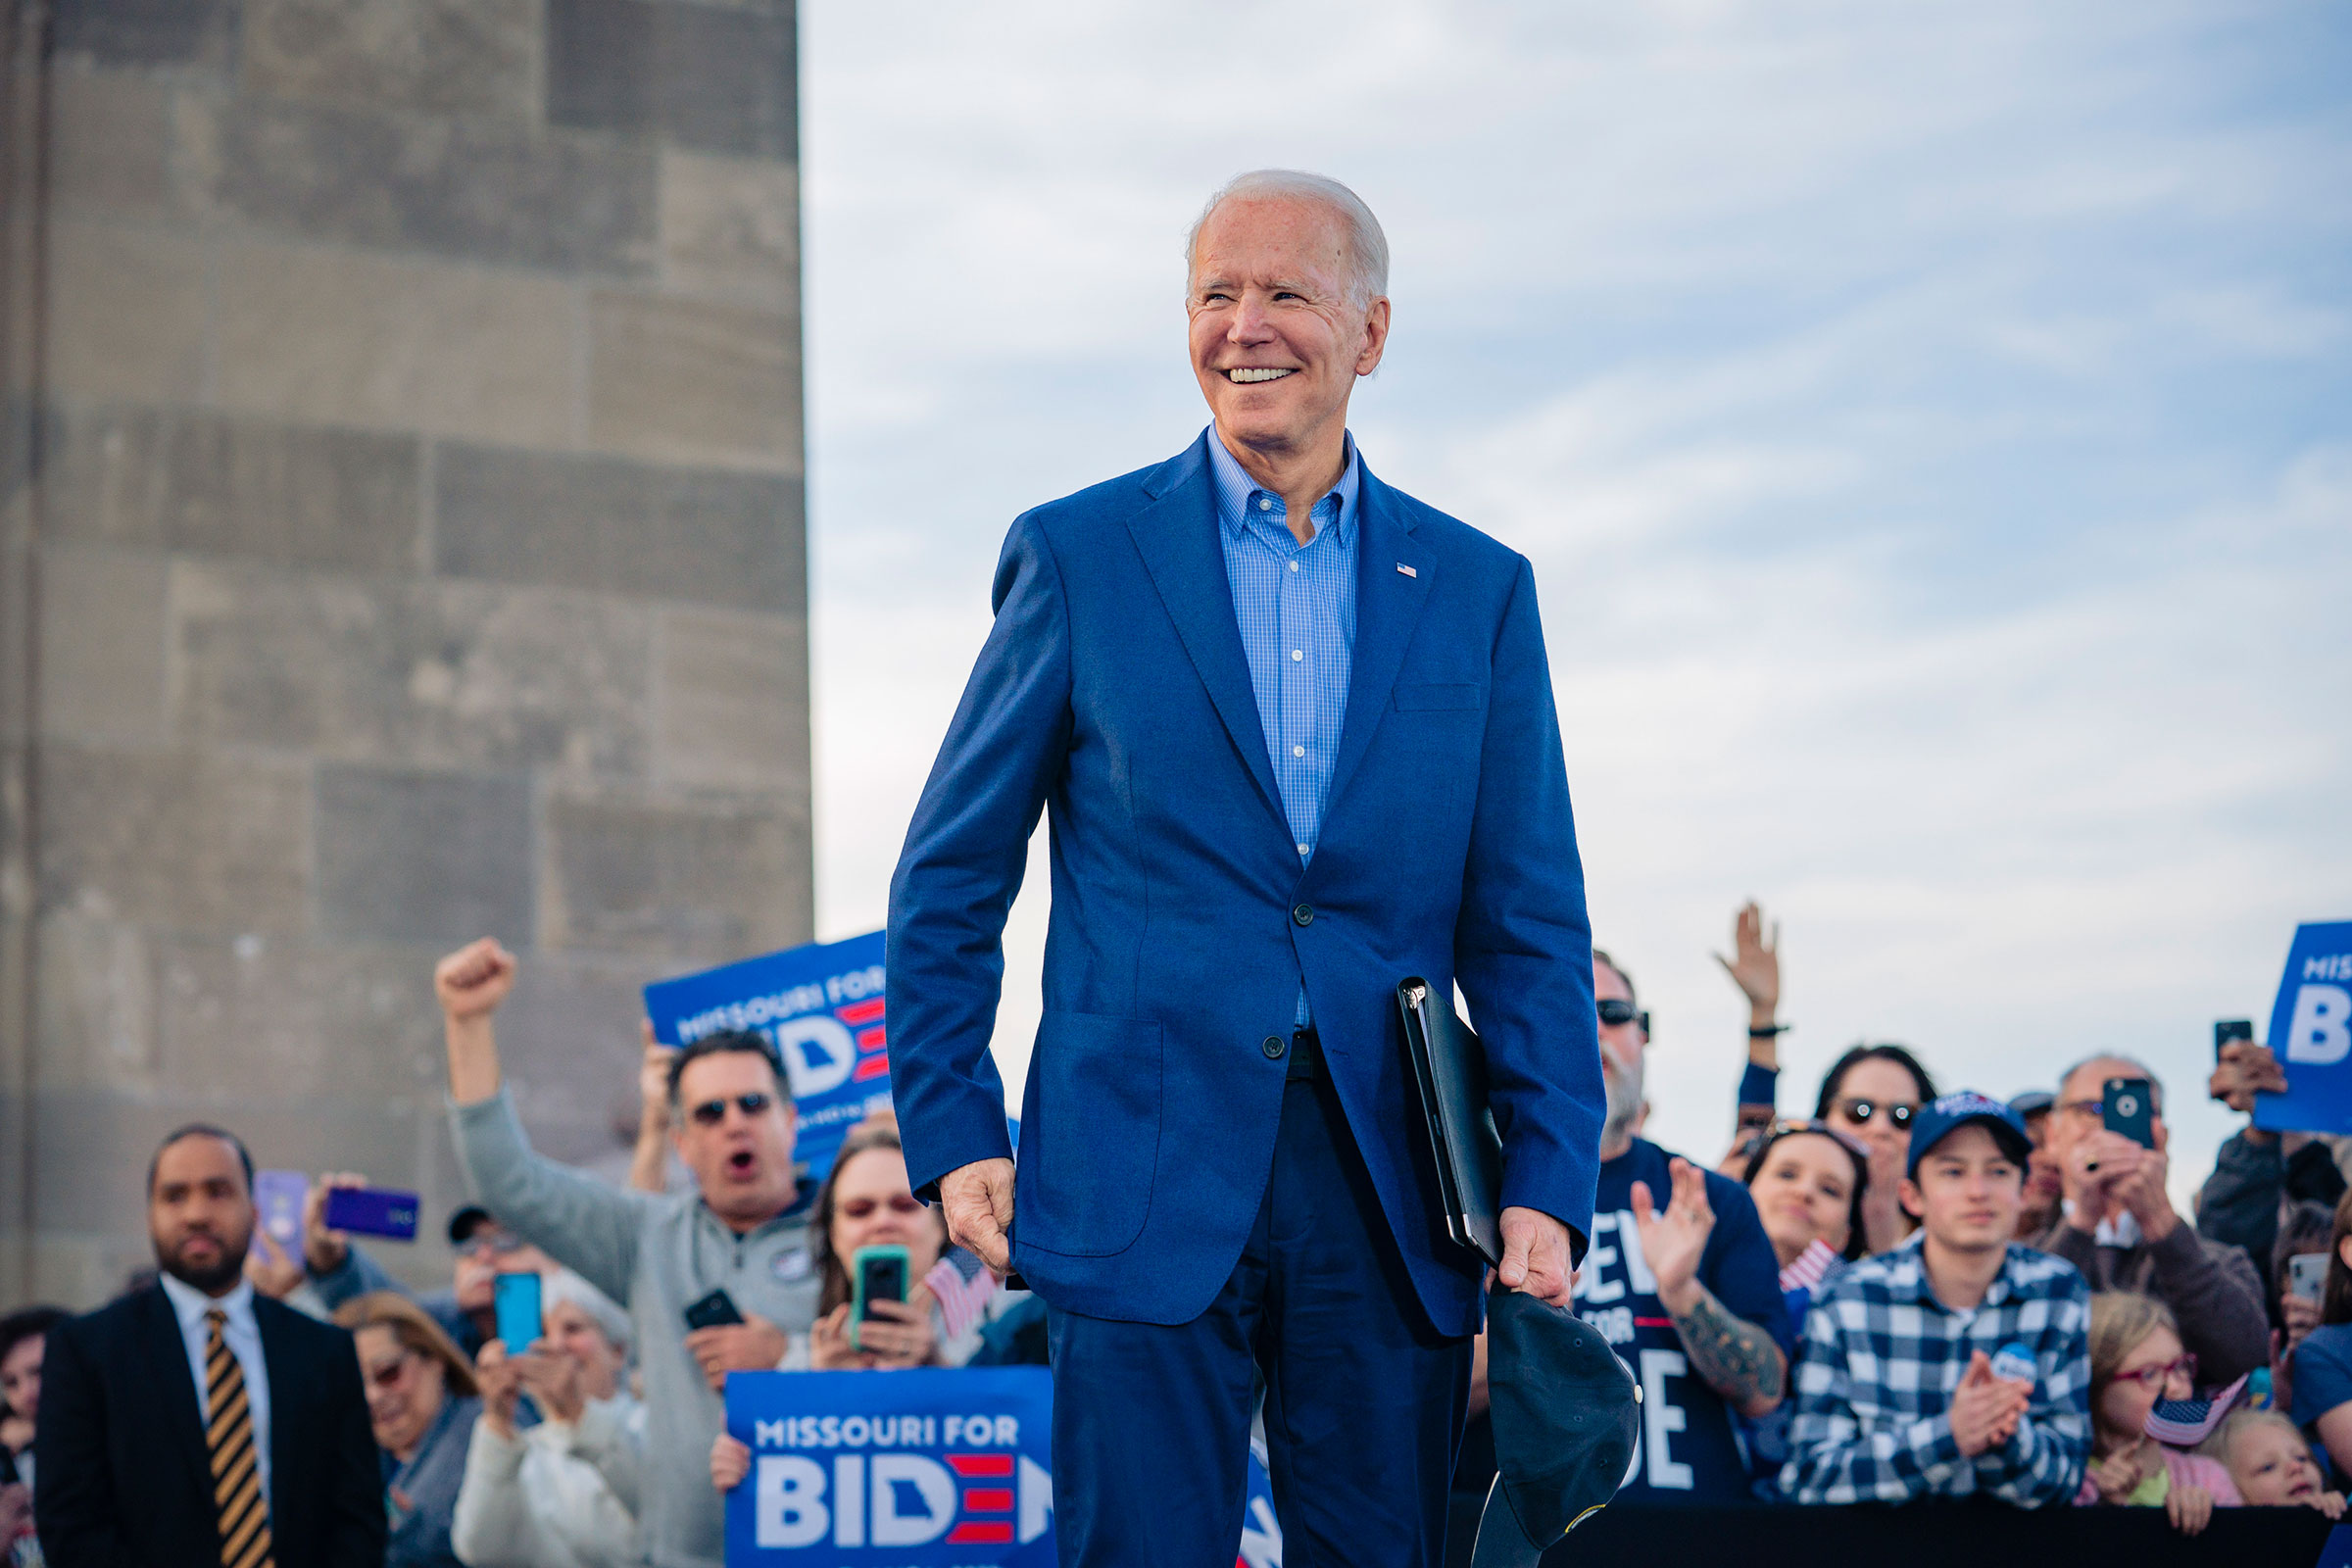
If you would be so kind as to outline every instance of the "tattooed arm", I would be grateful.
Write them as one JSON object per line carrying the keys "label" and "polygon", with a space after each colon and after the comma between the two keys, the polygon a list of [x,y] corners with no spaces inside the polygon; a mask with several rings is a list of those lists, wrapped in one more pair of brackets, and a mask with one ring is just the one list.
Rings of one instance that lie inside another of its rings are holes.
{"label": "tattooed arm", "polygon": [[1641,1248],[1655,1281],[1656,1294],[1676,1327],[1694,1371],[1722,1396],[1751,1420],[1772,1412],[1786,1396],[1788,1367],[1785,1354],[1769,1331],[1731,1312],[1697,1278],[1698,1263],[1715,1222],[1702,1172],[1678,1156],[1670,1165],[1672,1188],[1665,1209],[1657,1209],[1645,1183],[1632,1184],[1631,1199]]}
{"label": "tattooed arm", "polygon": [[1710,1293],[1693,1281],[1685,1293],[1689,1298],[1665,1302],[1693,1369],[1708,1386],[1751,1420],[1769,1413],[1783,1401],[1787,1387],[1787,1359],[1771,1334],[1764,1328],[1734,1314]]}

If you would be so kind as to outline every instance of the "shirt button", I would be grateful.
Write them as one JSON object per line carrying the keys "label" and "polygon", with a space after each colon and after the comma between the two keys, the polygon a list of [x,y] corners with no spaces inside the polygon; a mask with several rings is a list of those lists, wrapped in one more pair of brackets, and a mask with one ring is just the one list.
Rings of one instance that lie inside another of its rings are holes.
{"label": "shirt button", "polygon": [[1267,1036],[1261,1044],[1261,1053],[1269,1059],[1280,1059],[1287,1051],[1287,1043],[1280,1036]]}
{"label": "shirt button", "polygon": [[1302,903],[1293,908],[1292,917],[1298,926],[1304,927],[1310,925],[1314,918],[1314,912],[1310,906]]}
{"label": "shirt button", "polygon": [[1260,496],[1258,503],[1259,509],[1263,512],[1271,509],[1271,501],[1269,497]]}
{"label": "shirt button", "polygon": [[1303,758],[1305,754],[1305,750],[1302,745],[1295,745],[1293,749],[1293,754],[1295,758]]}
{"label": "shirt button", "polygon": [[1308,845],[1304,843],[1299,843],[1296,846],[1298,853],[1301,856],[1305,856],[1309,854],[1310,850]]}
{"label": "shirt button", "polygon": [[1302,661],[1302,651],[1294,649],[1291,656],[1294,662],[1298,662]]}
{"label": "shirt button", "polygon": [[1293,561],[1288,564],[1290,571],[1295,572],[1299,571],[1299,565],[1297,561]]}

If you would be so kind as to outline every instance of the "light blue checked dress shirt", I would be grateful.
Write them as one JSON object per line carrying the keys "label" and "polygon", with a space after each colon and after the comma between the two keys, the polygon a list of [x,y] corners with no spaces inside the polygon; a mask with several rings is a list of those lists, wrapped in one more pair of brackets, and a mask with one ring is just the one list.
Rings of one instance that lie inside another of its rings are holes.
{"label": "light blue checked dress shirt", "polygon": [[[1282,804],[1302,867],[1311,859],[1326,808],[1347,707],[1355,628],[1357,510],[1361,468],[1351,437],[1347,438],[1344,467],[1338,483],[1310,511],[1315,532],[1303,546],[1291,534],[1283,497],[1258,489],[1212,429],[1207,436],[1221,545],[1238,626]],[[1296,1018],[1299,1025],[1310,1021],[1303,985]]]}

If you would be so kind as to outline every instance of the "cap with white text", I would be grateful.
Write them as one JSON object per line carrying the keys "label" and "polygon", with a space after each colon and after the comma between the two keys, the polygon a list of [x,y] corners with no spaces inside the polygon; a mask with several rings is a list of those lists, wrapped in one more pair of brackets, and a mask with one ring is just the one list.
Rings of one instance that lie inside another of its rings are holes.
{"label": "cap with white text", "polygon": [[1921,1160],[1934,1146],[1963,1125],[1984,1124],[2003,1152],[2022,1167],[2029,1161],[2033,1146],[2021,1116],[2005,1103],[1976,1092],[1963,1090],[1943,1096],[1923,1106],[1913,1119],[1905,1175],[1914,1180]]}

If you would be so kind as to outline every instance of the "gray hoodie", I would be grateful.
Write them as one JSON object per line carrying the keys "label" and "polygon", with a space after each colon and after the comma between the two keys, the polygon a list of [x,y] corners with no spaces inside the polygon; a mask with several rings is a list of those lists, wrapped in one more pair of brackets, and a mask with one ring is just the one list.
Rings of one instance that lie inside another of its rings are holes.
{"label": "gray hoodie", "polygon": [[640,1527],[648,1560],[658,1568],[722,1568],[722,1500],[710,1482],[710,1450],[723,1424],[723,1405],[684,1345],[686,1306],[723,1287],[743,1313],[770,1321],[799,1343],[814,1321],[819,1283],[807,1249],[807,1200],[745,1235],[736,1235],[693,1194],[655,1195],[620,1189],[532,1152],[505,1089],[488,1101],[451,1107],[451,1123],[457,1151],[479,1201],[514,1232],[623,1303],[631,1314],[647,1407]]}

